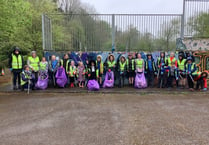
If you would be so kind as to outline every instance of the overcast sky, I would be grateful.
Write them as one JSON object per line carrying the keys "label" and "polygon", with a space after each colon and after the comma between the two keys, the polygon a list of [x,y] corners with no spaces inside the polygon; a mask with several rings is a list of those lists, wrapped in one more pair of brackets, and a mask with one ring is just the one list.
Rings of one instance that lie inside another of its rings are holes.
{"label": "overcast sky", "polygon": [[80,0],[83,2],[88,3],[94,6],[96,9],[98,13],[109,14],[124,13],[128,13],[128,14],[132,13],[133,14],[144,13],[148,14],[153,13],[166,13],[171,14],[169,13],[176,14],[180,14],[182,13],[183,5],[183,0]]}

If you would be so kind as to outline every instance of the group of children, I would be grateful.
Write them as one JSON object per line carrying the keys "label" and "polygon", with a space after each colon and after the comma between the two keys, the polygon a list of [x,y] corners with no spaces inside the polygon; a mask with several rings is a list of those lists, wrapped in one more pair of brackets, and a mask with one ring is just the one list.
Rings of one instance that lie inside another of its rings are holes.
{"label": "group of children", "polygon": [[[135,88],[139,88],[154,87],[156,78],[158,83],[158,88],[169,88],[174,87],[174,83],[177,88],[184,88],[188,85],[189,88],[192,92],[194,89],[194,84],[196,80],[196,89],[198,90],[200,85],[202,90],[207,91],[207,82],[208,72],[199,72],[196,65],[193,60],[192,56],[185,57],[183,53],[179,53],[177,60],[173,52],[171,52],[169,57],[166,57],[165,53],[161,52],[156,62],[153,58],[151,54],[147,54],[147,58],[144,60],[139,52],[137,55],[129,53],[127,59],[123,54],[117,61],[112,53],[109,55],[106,62],[102,62],[102,56],[100,55],[97,56],[96,60],[87,60],[84,62],[79,62],[77,66],[76,66],[74,61],[69,59],[68,54],[64,55],[63,59],[59,60],[56,59],[56,56],[52,55],[51,59],[48,63],[44,56],[39,63],[39,77],[41,73],[42,74],[49,75],[49,79],[54,86],[56,86],[58,77],[56,77],[57,72],[60,67],[65,71],[65,76],[68,81],[62,86],[73,88],[77,86],[83,89],[86,85],[90,90],[99,90],[100,87],[107,88],[111,88],[115,86],[115,81],[118,80],[118,87],[124,87],[126,77],[128,80],[129,86],[134,86]],[[31,80],[31,87],[35,89],[35,84],[38,80],[38,78],[30,72],[30,67],[25,65],[22,75],[22,88],[25,88],[28,80]]]}

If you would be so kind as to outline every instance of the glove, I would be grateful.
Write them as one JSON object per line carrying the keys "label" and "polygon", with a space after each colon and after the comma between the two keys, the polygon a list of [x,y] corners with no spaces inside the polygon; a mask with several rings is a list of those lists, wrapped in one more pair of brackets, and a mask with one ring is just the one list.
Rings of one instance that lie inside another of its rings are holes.
{"label": "glove", "polygon": [[177,80],[180,78],[176,77],[176,81]]}
{"label": "glove", "polygon": [[12,68],[8,69],[12,72],[13,69]]}
{"label": "glove", "polygon": [[121,76],[123,73],[124,72],[120,72]]}

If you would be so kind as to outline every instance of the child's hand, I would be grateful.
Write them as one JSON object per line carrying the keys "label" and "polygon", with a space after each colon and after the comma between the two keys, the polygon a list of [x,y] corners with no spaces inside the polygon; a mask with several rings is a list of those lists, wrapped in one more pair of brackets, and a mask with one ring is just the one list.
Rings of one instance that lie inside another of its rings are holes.
{"label": "child's hand", "polygon": [[92,76],[90,75],[92,74],[88,74],[88,77]]}
{"label": "child's hand", "polygon": [[111,69],[109,69],[108,72],[111,72]]}
{"label": "child's hand", "polygon": [[82,74],[85,75],[85,72]]}
{"label": "child's hand", "polygon": [[77,72],[73,72],[73,75],[77,74],[75,73]]}

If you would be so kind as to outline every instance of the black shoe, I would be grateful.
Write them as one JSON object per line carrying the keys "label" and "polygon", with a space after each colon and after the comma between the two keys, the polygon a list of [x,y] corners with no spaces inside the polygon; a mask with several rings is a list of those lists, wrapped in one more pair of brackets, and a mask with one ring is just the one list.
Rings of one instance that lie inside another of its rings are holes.
{"label": "black shoe", "polygon": [[24,91],[24,87],[21,87],[21,91]]}

